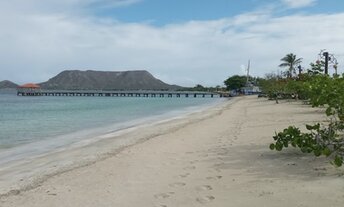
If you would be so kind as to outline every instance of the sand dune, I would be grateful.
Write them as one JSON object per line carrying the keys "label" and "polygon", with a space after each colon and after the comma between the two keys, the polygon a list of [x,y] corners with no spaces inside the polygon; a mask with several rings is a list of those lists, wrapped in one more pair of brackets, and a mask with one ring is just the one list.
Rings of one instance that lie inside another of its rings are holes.
{"label": "sand dune", "polygon": [[93,164],[53,176],[33,189],[21,192],[17,195],[3,196],[0,200],[0,206],[6,207],[13,206],[71,206],[75,207],[80,206],[160,207],[225,206],[243,207],[262,206],[303,206],[343,206],[344,200],[344,170],[331,166],[326,158],[315,158],[311,155],[303,154],[293,149],[288,149],[282,152],[270,151],[268,146],[272,141],[272,136],[275,130],[280,130],[291,124],[302,126],[307,123],[326,119],[318,110],[295,102],[287,102],[279,104],[252,96],[236,98],[221,106],[213,108],[201,113],[194,114],[188,117],[144,128],[131,132],[126,136],[138,136],[144,134],[149,138]]}

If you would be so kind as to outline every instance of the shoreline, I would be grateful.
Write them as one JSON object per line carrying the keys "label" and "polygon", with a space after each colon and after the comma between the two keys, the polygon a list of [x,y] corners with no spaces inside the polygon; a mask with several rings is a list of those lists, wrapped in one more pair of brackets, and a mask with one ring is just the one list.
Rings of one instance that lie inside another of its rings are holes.
{"label": "shoreline", "polygon": [[[116,206],[126,207],[139,206],[145,207],[196,206],[262,206],[273,207],[277,205],[285,207],[294,206],[306,207],[329,206],[340,207],[344,201],[344,170],[330,165],[329,160],[323,157],[316,158],[312,155],[302,153],[295,149],[290,148],[281,152],[271,151],[269,147],[274,133],[290,125],[302,127],[307,123],[325,120],[319,109],[309,107],[297,102],[285,102],[279,104],[252,96],[235,98],[219,107],[214,107],[202,112],[180,119],[131,131],[127,136],[146,136],[146,138],[124,148],[117,153],[113,152],[93,163],[52,176],[40,183],[34,188],[0,197],[0,205],[5,207],[24,206],[30,207],[49,206]],[[110,147],[110,140],[97,147]]]}
{"label": "shoreline", "polygon": [[[126,127],[84,139],[64,147],[57,148],[50,152],[45,153],[32,156],[28,159],[5,163],[0,172],[0,198],[12,195],[35,188],[51,177],[79,168],[91,165],[96,162],[114,156],[121,151],[138,143],[146,141],[154,137],[165,133],[169,133],[174,129],[178,129],[189,122],[194,119],[203,119],[213,115],[212,111],[221,110],[231,99],[226,100],[194,107],[179,110],[165,113],[162,115],[150,117],[144,121],[139,120]],[[150,131],[140,135],[135,132],[142,130]],[[22,174],[17,172],[23,171],[28,172],[31,168],[31,172]],[[154,132],[159,128],[164,128],[158,133]],[[174,127],[170,129],[170,124]],[[205,117],[202,113],[206,113]],[[6,178],[5,174],[9,174]]]}

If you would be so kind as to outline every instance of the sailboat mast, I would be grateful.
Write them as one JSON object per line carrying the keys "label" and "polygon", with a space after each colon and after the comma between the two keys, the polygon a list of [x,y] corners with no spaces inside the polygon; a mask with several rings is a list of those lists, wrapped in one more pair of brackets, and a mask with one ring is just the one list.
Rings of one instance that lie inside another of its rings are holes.
{"label": "sailboat mast", "polygon": [[249,81],[249,77],[250,63],[250,59],[248,60],[247,73],[247,78],[246,83],[248,86]]}

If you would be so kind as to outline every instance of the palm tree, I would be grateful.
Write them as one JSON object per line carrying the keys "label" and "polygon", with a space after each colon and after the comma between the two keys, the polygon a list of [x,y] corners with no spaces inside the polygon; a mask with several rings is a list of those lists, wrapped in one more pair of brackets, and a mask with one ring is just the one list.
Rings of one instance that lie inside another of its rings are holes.
{"label": "palm tree", "polygon": [[302,58],[296,58],[296,54],[295,56],[293,53],[289,53],[291,54],[288,54],[280,60],[284,63],[282,63],[278,66],[281,67],[288,67],[287,73],[287,77],[291,78],[293,74],[297,74],[296,73],[295,67],[301,63],[302,62]]}

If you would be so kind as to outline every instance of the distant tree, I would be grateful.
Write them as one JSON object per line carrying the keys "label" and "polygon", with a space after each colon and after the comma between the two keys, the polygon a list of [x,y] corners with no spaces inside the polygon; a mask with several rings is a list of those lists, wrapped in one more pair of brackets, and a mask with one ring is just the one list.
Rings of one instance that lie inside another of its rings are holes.
{"label": "distant tree", "polygon": [[232,76],[225,80],[224,83],[228,91],[229,90],[236,90],[240,89],[240,88],[245,86],[247,77],[245,76],[233,75],[235,76]]}
{"label": "distant tree", "polygon": [[302,62],[302,58],[296,58],[296,55],[292,53],[288,54],[280,60],[283,62],[278,66],[281,67],[287,67],[287,77],[290,78],[294,75],[292,74],[296,74],[296,72],[295,67]]}
{"label": "distant tree", "polygon": [[177,90],[180,91],[200,91],[215,92],[220,90],[224,90],[225,89],[220,86],[212,87],[206,87],[200,84],[198,84],[193,87],[184,87]]}
{"label": "distant tree", "polygon": [[205,87],[199,84],[197,84],[193,89],[193,90],[198,91],[203,91],[207,90]]}
{"label": "distant tree", "polygon": [[308,69],[307,72],[309,75],[318,75],[323,73],[324,71],[325,62],[323,61],[318,61],[320,60],[316,61],[315,63],[310,63],[311,69]]}

